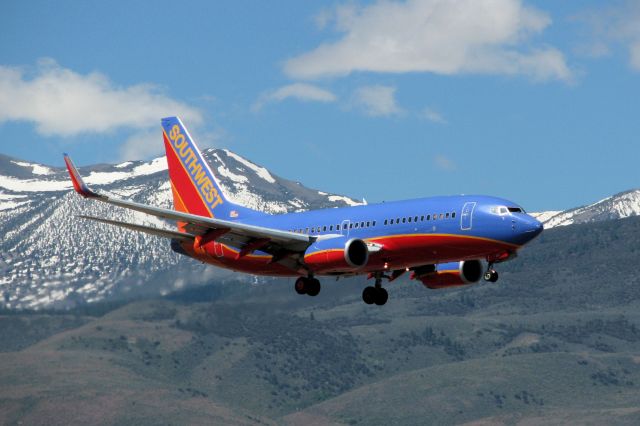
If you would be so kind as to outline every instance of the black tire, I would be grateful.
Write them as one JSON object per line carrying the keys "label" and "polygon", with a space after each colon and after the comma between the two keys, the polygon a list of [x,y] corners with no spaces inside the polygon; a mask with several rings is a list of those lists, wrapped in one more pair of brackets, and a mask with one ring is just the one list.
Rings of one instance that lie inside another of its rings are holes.
{"label": "black tire", "polygon": [[376,290],[373,286],[368,286],[363,290],[362,295],[363,302],[369,305],[373,304],[375,302],[376,298]]}
{"label": "black tire", "polygon": [[497,282],[499,277],[498,273],[496,271],[492,271],[491,277],[489,281],[493,283]]}
{"label": "black tire", "polygon": [[381,287],[382,288],[375,289],[375,304],[379,306],[385,305],[388,299],[388,293],[385,289]]}
{"label": "black tire", "polygon": [[308,288],[307,282],[307,278],[303,277],[299,277],[295,282],[294,286],[295,292],[301,295],[308,293],[307,292],[307,286]]}
{"label": "black tire", "polygon": [[307,295],[312,296],[317,296],[321,289],[320,281],[314,278],[310,278],[307,282]]}

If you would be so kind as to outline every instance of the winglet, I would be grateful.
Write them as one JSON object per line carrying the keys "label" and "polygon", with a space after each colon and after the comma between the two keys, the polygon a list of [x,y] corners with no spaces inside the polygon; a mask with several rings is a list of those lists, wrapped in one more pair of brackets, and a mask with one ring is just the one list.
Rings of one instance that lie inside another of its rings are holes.
{"label": "winglet", "polygon": [[82,196],[86,198],[98,196],[94,192],[90,190],[83,180],[81,176],[78,172],[70,157],[64,152],[64,160],[74,187],[75,191]]}

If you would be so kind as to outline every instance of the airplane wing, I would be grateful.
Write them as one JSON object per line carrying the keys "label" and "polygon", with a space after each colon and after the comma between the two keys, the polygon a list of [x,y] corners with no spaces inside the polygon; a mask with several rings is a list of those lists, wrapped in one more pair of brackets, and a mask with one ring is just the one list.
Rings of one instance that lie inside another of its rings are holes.
{"label": "airplane wing", "polygon": [[86,218],[139,231],[170,238],[188,239],[200,236],[206,239],[208,235],[212,235],[215,240],[223,243],[230,244],[241,249],[241,253],[246,249],[246,254],[258,249],[278,257],[284,254],[303,253],[318,237],[276,229],[196,215],[115,198],[91,190],[83,180],[69,156],[65,154],[64,159],[72,181],[75,191],[83,197],[134,210],[165,219],[179,221],[187,224],[186,229],[189,233],[167,231],[155,228],[98,218],[86,217]]}
{"label": "airplane wing", "polygon": [[158,228],[130,223],[84,215],[79,215],[78,217],[125,228],[132,230],[146,233],[157,236],[174,239],[185,240],[194,240],[196,236],[192,234]]}

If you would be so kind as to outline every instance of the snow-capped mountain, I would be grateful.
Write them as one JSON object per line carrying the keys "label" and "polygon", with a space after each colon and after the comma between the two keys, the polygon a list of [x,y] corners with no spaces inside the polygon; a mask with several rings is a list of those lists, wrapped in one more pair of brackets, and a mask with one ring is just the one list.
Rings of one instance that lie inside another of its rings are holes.
{"label": "snow-capped mountain", "polygon": [[[66,169],[26,162],[0,155],[0,261],[0,306],[15,308],[62,307],[131,294],[155,294],[168,292],[186,285],[204,283],[214,278],[218,281],[256,278],[207,266],[172,252],[166,239],[151,236],[76,218],[78,214],[99,216],[160,227],[173,227],[170,223],[136,212],[85,200],[73,193]],[[228,150],[208,149],[203,154],[218,176],[231,201],[270,213],[279,213],[329,207],[357,205],[362,203],[348,197],[309,189],[299,183],[284,179]],[[104,192],[143,203],[170,208],[172,201],[165,157],[160,157],[148,162],[136,161],[113,165],[103,164],[79,168],[88,184]],[[640,189],[618,194],[588,206],[569,210],[534,213],[548,227],[622,218],[640,214]]]}
{"label": "snow-capped mountain", "polygon": [[564,211],[551,211],[539,213],[531,213],[541,221],[547,229],[552,227],[617,219],[640,215],[640,189],[633,190],[622,192],[589,205]]}
{"label": "snow-capped mountain", "polygon": [[[62,307],[137,292],[158,293],[167,292],[189,283],[205,282],[214,276],[218,279],[237,279],[241,276],[210,267],[171,252],[168,240],[76,218],[78,214],[99,216],[160,227],[172,227],[159,219],[135,212],[85,200],[73,193],[66,169],[25,162],[0,155],[0,259],[0,306],[15,308]],[[204,156],[220,178],[221,184],[231,200],[245,206],[272,213],[362,204],[351,198],[310,189],[298,183],[284,179],[228,150],[210,149],[204,151]],[[88,184],[104,192],[143,203],[170,208],[172,201],[165,157],[160,157],[148,162],[136,161],[113,165],[98,165],[79,168]]]}

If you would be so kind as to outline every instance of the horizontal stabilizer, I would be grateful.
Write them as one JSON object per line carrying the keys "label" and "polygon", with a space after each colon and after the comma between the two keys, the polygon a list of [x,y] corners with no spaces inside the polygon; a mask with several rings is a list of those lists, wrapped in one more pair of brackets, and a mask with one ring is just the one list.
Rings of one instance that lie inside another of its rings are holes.
{"label": "horizontal stabilizer", "polygon": [[196,236],[191,234],[169,230],[152,227],[143,225],[135,224],[113,220],[90,216],[80,215],[78,217],[104,223],[142,232],[153,235],[167,238],[185,240],[193,240]]}

